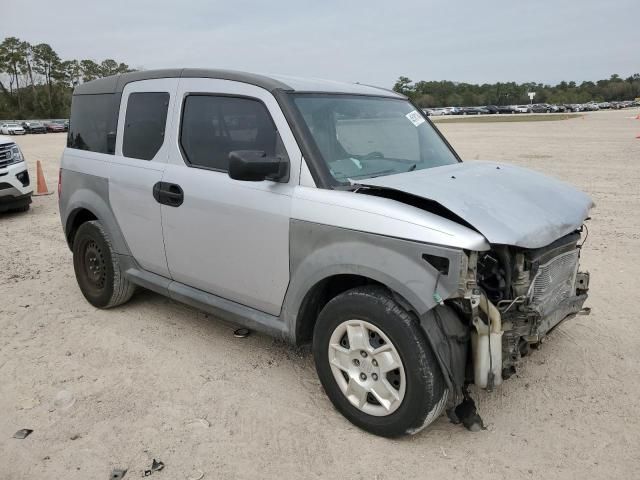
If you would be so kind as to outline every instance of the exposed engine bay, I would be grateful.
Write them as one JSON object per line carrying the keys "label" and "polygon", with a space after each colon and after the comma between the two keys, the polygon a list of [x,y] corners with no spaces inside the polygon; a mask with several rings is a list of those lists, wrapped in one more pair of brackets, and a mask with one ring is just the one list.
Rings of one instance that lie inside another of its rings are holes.
{"label": "exposed engine bay", "polygon": [[[448,410],[450,419],[472,430],[484,427],[467,387],[471,383],[482,389],[491,390],[513,375],[520,360],[541,343],[546,335],[562,321],[582,311],[589,287],[589,272],[579,272],[580,252],[589,232],[584,224],[593,203],[587,195],[516,167],[484,162],[472,162],[434,169],[426,174],[402,174],[378,177],[350,186],[357,192],[391,199],[420,209],[480,233],[487,241],[489,249],[466,249],[458,276],[457,292],[444,297],[439,294],[437,279],[432,299],[438,304],[421,318],[421,323],[453,392],[453,401],[457,406]],[[448,275],[436,256],[422,255],[440,275]]]}
{"label": "exposed engine bay", "polygon": [[[473,270],[475,260],[475,280],[480,299],[471,298],[471,310],[475,301],[478,306],[478,314],[472,314],[470,319],[477,331],[472,339],[474,361],[475,381],[482,387],[490,388],[501,382],[497,377],[507,378],[513,374],[520,359],[528,353],[530,348],[540,343],[546,334],[565,318],[580,311],[587,297],[589,274],[578,271],[580,252],[580,230],[559,239],[546,247],[535,249],[524,249],[501,245],[492,246],[491,250],[471,255],[469,269]],[[489,348],[489,366],[484,366],[479,352],[480,348]],[[487,368],[490,372],[486,381],[482,377]],[[486,337],[487,346],[483,347],[482,337]],[[499,347],[502,355],[496,355]]]}

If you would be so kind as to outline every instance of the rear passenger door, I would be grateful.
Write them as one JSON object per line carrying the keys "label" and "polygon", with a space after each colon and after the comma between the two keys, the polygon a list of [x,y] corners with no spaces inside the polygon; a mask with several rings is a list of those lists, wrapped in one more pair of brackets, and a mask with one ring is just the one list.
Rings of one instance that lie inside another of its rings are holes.
{"label": "rear passenger door", "polygon": [[170,114],[175,98],[178,79],[156,79],[129,83],[123,90],[120,108],[115,153],[110,175],[109,190],[110,203],[133,257],[146,270],[169,278],[165,253],[162,228],[160,204],[154,199],[154,186],[160,182],[167,164],[169,145],[166,134],[172,125]]}
{"label": "rear passenger door", "polygon": [[[181,121],[174,129],[176,140],[171,151],[171,158],[163,179],[168,188],[181,189],[184,201],[179,205],[163,205],[163,223],[168,264],[173,280],[273,315],[279,314],[289,280],[289,226],[292,192],[299,179],[301,154],[279,106],[271,93],[257,86],[225,80],[182,78],[178,90],[180,101],[176,104],[174,117]],[[265,181],[253,182],[233,180],[228,175],[228,154],[234,150],[259,150],[288,159],[290,163],[290,179],[286,182]]]}

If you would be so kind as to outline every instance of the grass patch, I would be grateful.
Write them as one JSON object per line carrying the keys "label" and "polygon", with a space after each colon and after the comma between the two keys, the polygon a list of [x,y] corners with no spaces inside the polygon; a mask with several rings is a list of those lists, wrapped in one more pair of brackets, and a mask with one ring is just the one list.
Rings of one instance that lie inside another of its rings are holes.
{"label": "grass patch", "polygon": [[574,113],[568,114],[522,114],[478,115],[429,117],[435,123],[489,123],[512,122],[530,122],[553,121],[565,120],[575,118],[582,117],[582,115]]}

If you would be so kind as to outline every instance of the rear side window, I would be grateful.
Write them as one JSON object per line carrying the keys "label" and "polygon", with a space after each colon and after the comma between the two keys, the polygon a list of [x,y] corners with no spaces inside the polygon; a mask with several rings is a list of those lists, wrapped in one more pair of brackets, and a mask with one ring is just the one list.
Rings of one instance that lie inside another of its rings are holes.
{"label": "rear side window", "polygon": [[115,151],[115,142],[120,98],[120,94],[98,94],[94,95],[73,95],[67,143],[67,147],[71,148],[114,155]]}
{"label": "rear side window", "polygon": [[260,150],[270,156],[285,153],[275,126],[264,104],[258,100],[246,98],[208,95],[188,95],[184,103],[180,140],[181,147],[188,163],[193,166],[227,172],[229,152],[236,150]]}
{"label": "rear side window", "polygon": [[147,160],[151,160],[162,146],[164,139],[169,99],[169,93],[163,92],[142,92],[129,94],[127,103],[122,152],[125,157]]}

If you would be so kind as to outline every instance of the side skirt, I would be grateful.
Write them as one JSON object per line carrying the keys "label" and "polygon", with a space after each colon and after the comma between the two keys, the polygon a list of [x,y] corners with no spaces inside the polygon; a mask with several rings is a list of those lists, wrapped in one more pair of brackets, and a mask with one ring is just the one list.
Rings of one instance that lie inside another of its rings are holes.
{"label": "side skirt", "polygon": [[290,336],[285,323],[280,317],[271,315],[246,306],[189,286],[141,269],[137,266],[131,257],[120,255],[121,265],[126,266],[125,275],[132,283],[203,311],[230,322],[283,340],[290,341]]}

